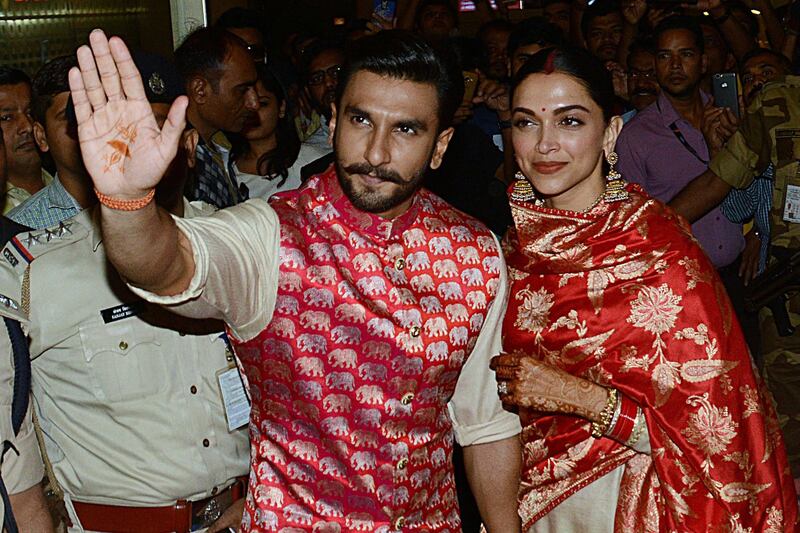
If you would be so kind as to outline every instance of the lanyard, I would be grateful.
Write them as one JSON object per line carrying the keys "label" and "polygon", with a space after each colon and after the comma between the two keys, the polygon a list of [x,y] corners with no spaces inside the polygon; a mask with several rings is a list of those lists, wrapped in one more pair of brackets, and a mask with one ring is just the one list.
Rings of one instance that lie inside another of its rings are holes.
{"label": "lanyard", "polygon": [[[683,134],[680,130],[677,124],[677,121],[673,121],[669,126],[670,129],[681,144],[697,159],[702,163],[707,166],[709,163],[709,161],[704,160],[697,152],[688,142]],[[656,104],[660,114],[662,112],[660,103],[657,99]]]}
{"label": "lanyard", "polygon": [[682,145],[696,158],[705,165],[709,165],[709,161],[703,159],[697,152],[688,142],[678,127],[677,122],[674,122],[669,125],[670,129]]}

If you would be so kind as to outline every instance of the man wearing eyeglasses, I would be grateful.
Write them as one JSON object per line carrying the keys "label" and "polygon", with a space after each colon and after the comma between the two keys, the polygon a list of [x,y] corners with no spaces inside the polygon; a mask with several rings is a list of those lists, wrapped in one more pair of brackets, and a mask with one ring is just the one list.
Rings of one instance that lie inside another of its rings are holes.
{"label": "man wearing eyeglasses", "polygon": [[628,58],[628,93],[630,105],[638,112],[642,110],[656,101],[660,92],[660,88],[655,74],[655,55],[652,46],[643,42],[635,42],[632,46]]}
{"label": "man wearing eyeglasses", "polygon": [[345,61],[345,55],[343,49],[336,43],[319,39],[306,50],[304,58],[304,65],[305,95],[311,107],[319,116],[319,127],[304,142],[319,148],[324,152],[331,152],[332,148],[329,141],[329,131],[328,124],[332,115],[331,104],[335,102],[339,73]]}

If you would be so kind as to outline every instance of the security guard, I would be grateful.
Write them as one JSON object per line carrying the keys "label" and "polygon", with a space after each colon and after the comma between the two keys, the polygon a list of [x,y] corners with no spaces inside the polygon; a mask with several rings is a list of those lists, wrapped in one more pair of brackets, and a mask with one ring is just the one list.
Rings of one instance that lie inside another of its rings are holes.
{"label": "security guard", "polygon": [[[3,249],[18,265],[5,264],[3,269],[16,273],[22,287],[20,305],[29,311],[33,390],[47,454],[57,486],[61,489],[71,525],[68,531],[129,532],[143,533],[184,532],[239,525],[249,461],[249,447],[246,431],[249,410],[247,396],[220,322],[185,319],[148,304],[132,294],[106,260],[96,206],[50,228],[25,232]],[[192,157],[178,157],[156,199],[175,214],[190,217],[208,214],[208,207],[185,202],[180,194]],[[170,104],[158,98],[169,90],[166,65],[143,63],[136,56],[157,115],[165,116]],[[197,140],[196,132],[187,132],[184,145],[191,153]]]}
{"label": "security guard", "polygon": [[[776,168],[770,217],[770,243],[773,256],[790,255],[800,250],[800,76],[788,76],[765,85],[750,104],[740,123],[739,128],[711,163],[709,170],[690,183],[669,205],[692,222],[722,200],[731,188],[745,188],[771,164]],[[800,297],[795,296],[788,304],[789,318],[796,331],[790,336],[779,336],[771,310],[764,308],[760,312],[764,376],[775,399],[796,486],[800,484],[800,327]]]}

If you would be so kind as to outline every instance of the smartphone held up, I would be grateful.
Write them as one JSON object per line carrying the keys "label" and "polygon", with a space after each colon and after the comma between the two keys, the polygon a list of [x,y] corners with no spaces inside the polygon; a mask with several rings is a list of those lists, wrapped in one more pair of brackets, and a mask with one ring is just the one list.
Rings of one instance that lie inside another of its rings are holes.
{"label": "smartphone held up", "polygon": [[714,99],[714,105],[717,107],[722,107],[730,109],[732,113],[738,117],[740,116],[739,103],[739,93],[737,75],[732,71],[727,73],[718,73],[713,75],[712,82],[712,88]]}

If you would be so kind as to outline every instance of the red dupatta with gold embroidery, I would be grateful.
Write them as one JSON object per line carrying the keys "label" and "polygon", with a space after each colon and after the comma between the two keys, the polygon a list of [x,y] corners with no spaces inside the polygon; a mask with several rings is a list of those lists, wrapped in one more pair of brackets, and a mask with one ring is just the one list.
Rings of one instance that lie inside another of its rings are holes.
{"label": "red dupatta with gold embroidery", "polygon": [[753,371],[746,345],[724,289],[711,264],[692,237],[685,221],[631,184],[629,200],[612,204],[601,203],[586,215],[512,202],[515,225],[504,242],[512,288],[504,326],[504,351],[526,354],[608,387],[614,387],[638,403],[645,416],[652,452],[644,455],[609,438],[592,439],[588,420],[576,417],[522,410],[524,455],[520,502],[525,529],[569,496],[624,463],[614,531],[700,531],[773,532],[794,531],[797,514],[796,497],[774,411]]}

